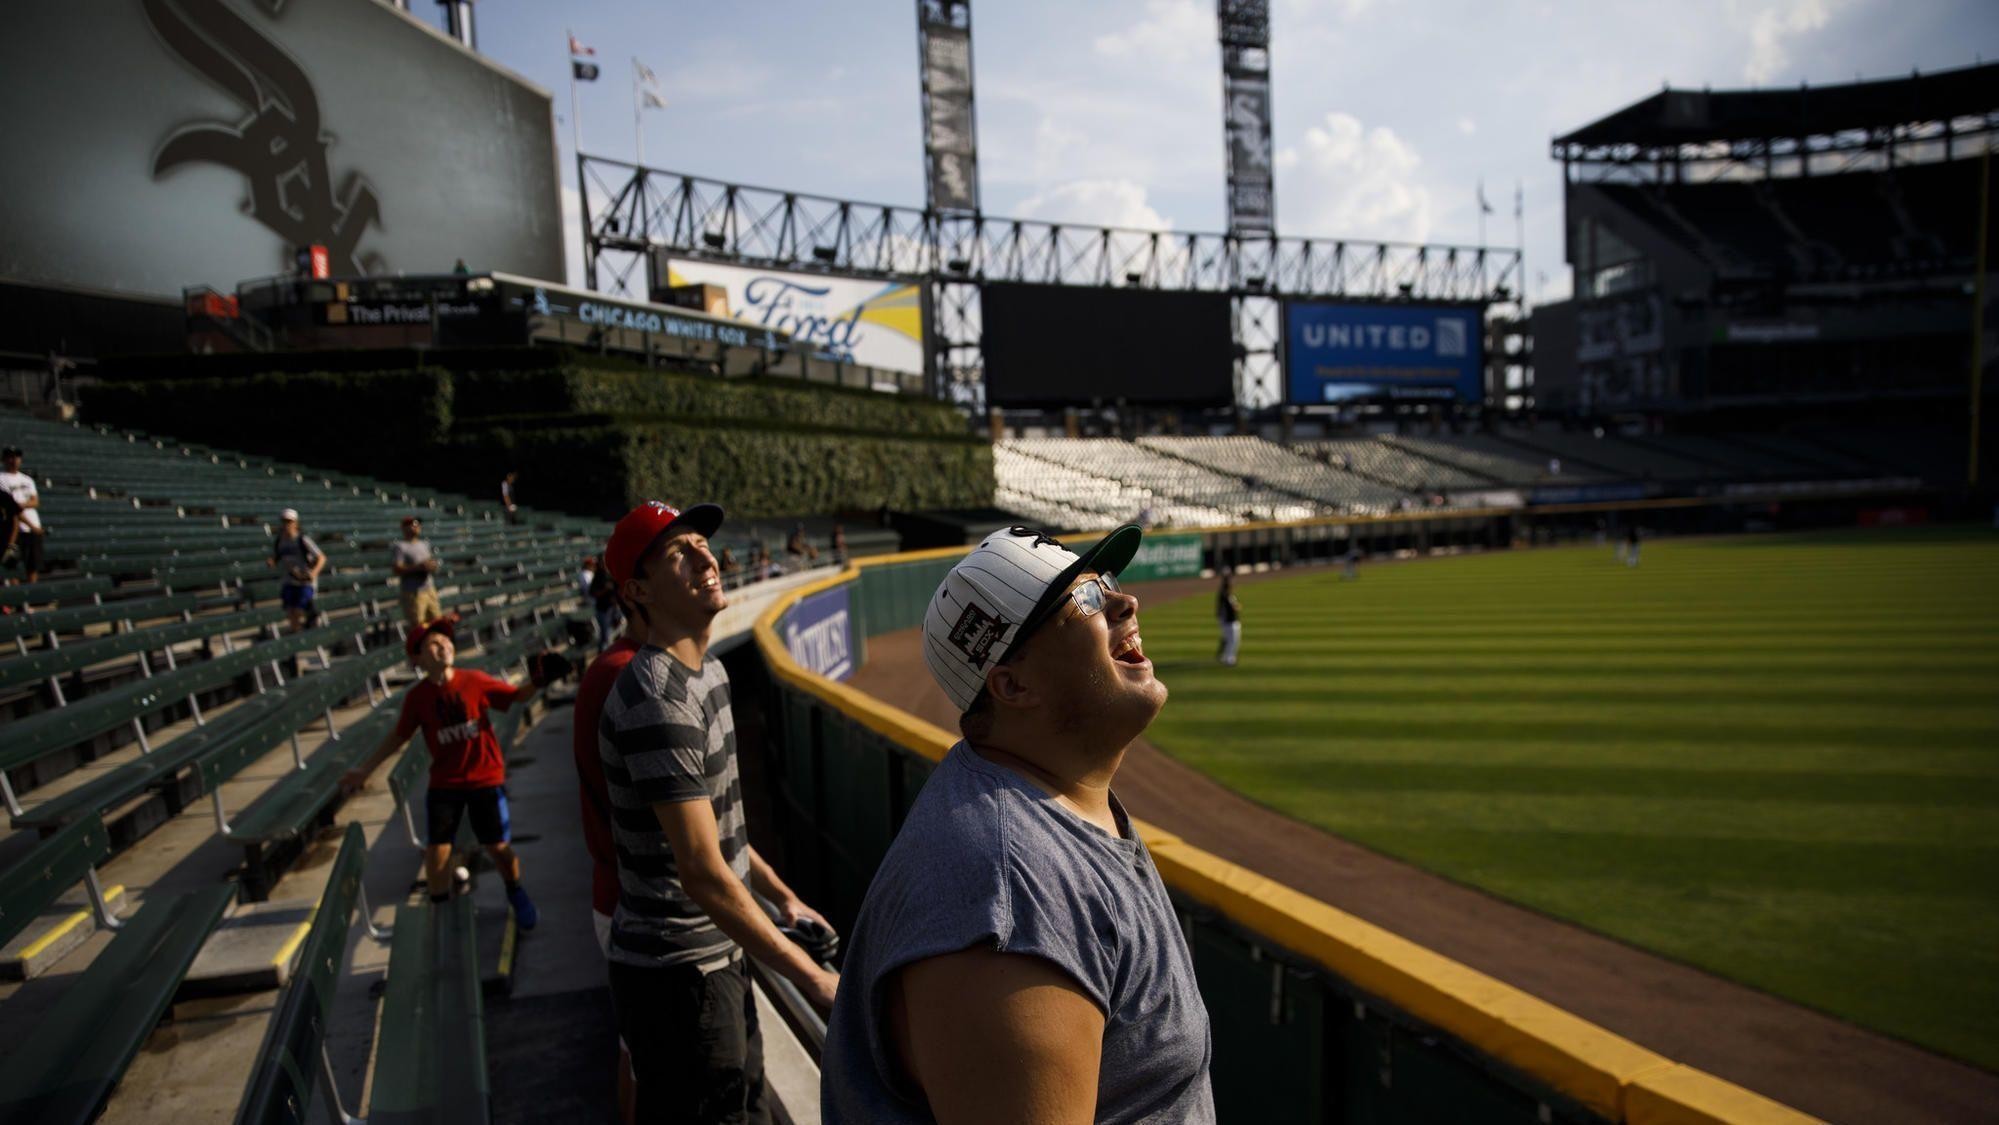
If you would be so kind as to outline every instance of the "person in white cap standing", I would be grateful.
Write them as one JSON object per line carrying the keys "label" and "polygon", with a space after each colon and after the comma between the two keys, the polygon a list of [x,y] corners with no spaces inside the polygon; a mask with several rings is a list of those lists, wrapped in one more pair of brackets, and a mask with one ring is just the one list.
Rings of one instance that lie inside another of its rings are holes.
{"label": "person in white cap standing", "polygon": [[312,539],[302,533],[296,509],[286,508],[280,513],[281,527],[273,542],[267,565],[277,568],[281,574],[280,601],[285,610],[288,624],[293,632],[302,631],[311,617],[317,580],[326,564],[325,556]]}
{"label": "person in white cap standing", "polygon": [[1119,590],[1115,577],[1135,554],[1142,532],[1127,525],[1077,555],[1046,534],[1019,527],[992,534],[951,570],[931,601],[924,623],[925,660],[960,712],[961,740],[930,776],[875,875],[853,929],[822,1057],[822,1120],[831,1125],[1028,1121],[1213,1122],[1210,1025],[1181,928],[1157,871],[1111,786],[1125,752],[1159,712],[1168,694],[1143,653],[1135,597]]}

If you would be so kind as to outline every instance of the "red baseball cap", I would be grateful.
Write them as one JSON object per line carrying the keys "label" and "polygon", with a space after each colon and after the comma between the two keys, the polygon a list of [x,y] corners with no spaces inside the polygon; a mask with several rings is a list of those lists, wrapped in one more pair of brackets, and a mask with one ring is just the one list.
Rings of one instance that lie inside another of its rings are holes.
{"label": "red baseball cap", "polygon": [[457,613],[445,613],[425,625],[410,631],[405,642],[406,654],[411,662],[415,663],[425,641],[433,632],[442,631],[455,640],[455,630],[461,619]]}
{"label": "red baseball cap", "polygon": [[714,504],[696,504],[683,511],[659,501],[646,501],[626,514],[616,525],[607,545],[602,562],[611,579],[619,585],[632,576],[637,564],[658,540],[675,530],[690,529],[710,538],[724,521],[724,510]]}

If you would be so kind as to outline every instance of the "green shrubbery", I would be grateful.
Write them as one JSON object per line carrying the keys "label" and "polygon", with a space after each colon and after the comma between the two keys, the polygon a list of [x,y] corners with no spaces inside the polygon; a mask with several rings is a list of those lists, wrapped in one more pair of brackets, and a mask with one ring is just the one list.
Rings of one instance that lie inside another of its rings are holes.
{"label": "green shrubbery", "polygon": [[732,379],[650,370],[624,362],[550,353],[545,367],[503,356],[476,369],[425,366],[393,371],[284,373],[110,381],[87,388],[83,407],[87,419],[290,460],[487,496],[505,471],[518,470],[520,498],[531,506],[612,516],[637,499],[654,497],[680,503],[714,499],[744,516],[765,517],[859,509],[981,506],[992,502],[992,455],[985,441],[967,434],[962,414],[945,404],[780,379]]}

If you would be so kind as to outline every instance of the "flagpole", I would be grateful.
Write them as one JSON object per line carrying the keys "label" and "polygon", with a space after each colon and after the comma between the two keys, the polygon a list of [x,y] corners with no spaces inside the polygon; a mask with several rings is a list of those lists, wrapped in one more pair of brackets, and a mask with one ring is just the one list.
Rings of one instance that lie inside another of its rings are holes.
{"label": "flagpole", "polygon": [[634,61],[634,69],[632,77],[632,92],[634,115],[634,124],[636,163],[640,168],[644,167],[642,120],[642,106],[640,98],[640,84],[636,58]]}
{"label": "flagpole", "polygon": [[1516,260],[1520,275],[1518,281],[1521,298],[1520,303],[1523,313],[1528,306],[1528,297],[1527,276],[1525,264],[1524,213],[1524,185],[1517,181],[1515,214],[1516,222]]}
{"label": "flagpole", "polygon": [[569,59],[571,64],[569,81],[572,109],[571,117],[572,131],[572,148],[575,155],[580,159],[580,123],[577,92],[576,64],[572,48],[576,41],[573,34],[566,30],[566,34],[572,49]]}

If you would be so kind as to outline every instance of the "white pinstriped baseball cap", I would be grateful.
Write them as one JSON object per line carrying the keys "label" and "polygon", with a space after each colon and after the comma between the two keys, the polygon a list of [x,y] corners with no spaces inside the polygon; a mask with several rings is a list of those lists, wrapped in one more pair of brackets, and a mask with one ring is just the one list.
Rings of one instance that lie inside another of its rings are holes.
{"label": "white pinstriped baseball cap", "polygon": [[1019,526],[994,532],[949,571],[934,595],[924,618],[925,659],[934,677],[960,711],[968,710],[985,686],[986,673],[1009,654],[1019,639],[1041,624],[1079,575],[1087,571],[1116,575],[1136,554],[1143,532],[1129,525],[1116,529],[1078,555],[1044,532]]}

